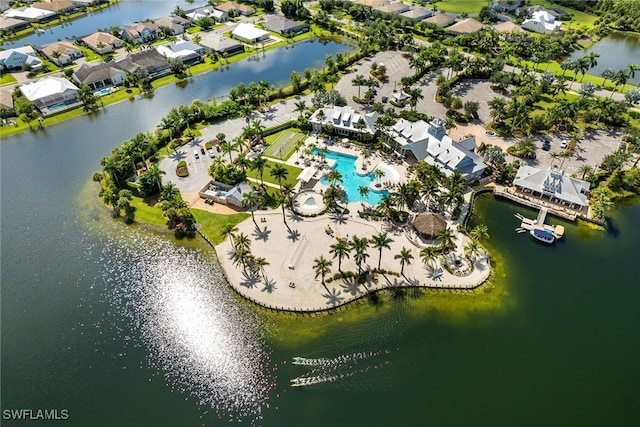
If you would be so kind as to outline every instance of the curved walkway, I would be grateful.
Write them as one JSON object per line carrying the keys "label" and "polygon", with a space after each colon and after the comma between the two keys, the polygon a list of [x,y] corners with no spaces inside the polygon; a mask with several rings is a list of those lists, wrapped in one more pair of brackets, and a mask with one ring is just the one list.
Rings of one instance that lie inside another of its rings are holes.
{"label": "curved walkway", "polygon": [[[242,266],[235,266],[231,260],[232,246],[229,238],[215,248],[221,265],[231,286],[242,296],[260,305],[274,309],[299,312],[307,312],[329,310],[363,297],[370,292],[393,287],[417,286],[446,289],[473,289],[485,282],[490,276],[489,262],[485,255],[477,257],[472,274],[463,277],[455,276],[442,269],[436,274],[431,266],[425,267],[419,256],[419,250],[410,243],[403,234],[388,234],[393,240],[390,250],[383,249],[381,267],[387,271],[400,272],[400,263],[394,257],[404,247],[411,250],[413,257],[412,264],[404,266],[404,275],[388,274],[379,274],[363,285],[357,283],[352,279],[327,280],[326,290],[322,285],[320,276],[316,278],[313,266],[314,260],[321,255],[333,262],[326,280],[338,272],[338,263],[329,252],[338,237],[347,239],[356,235],[369,238],[382,230],[382,222],[361,220],[357,215],[338,218],[326,214],[316,218],[300,218],[287,211],[287,221],[289,229],[285,226],[281,212],[277,210],[256,212],[257,228],[250,218],[238,225],[239,233],[245,233],[251,239],[251,252],[256,257],[265,257],[269,263],[264,269],[264,274],[244,272]],[[368,251],[370,256],[363,265],[363,270],[374,269],[378,264],[378,250],[370,247]],[[357,267],[352,258],[342,260],[342,270],[357,272]],[[467,237],[459,240],[456,251],[460,256]],[[349,206],[351,212],[356,212],[361,205],[354,203]],[[326,232],[328,224],[333,231],[332,236]]]}

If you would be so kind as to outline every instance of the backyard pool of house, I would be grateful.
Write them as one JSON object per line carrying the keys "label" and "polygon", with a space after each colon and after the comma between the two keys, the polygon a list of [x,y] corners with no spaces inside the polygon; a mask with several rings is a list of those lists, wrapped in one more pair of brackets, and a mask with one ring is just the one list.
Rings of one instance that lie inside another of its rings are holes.
{"label": "backyard pool of house", "polygon": [[[364,175],[360,175],[356,173],[356,169],[355,162],[358,157],[350,155],[327,150],[325,158],[336,161],[334,169],[339,171],[343,178],[341,184],[346,192],[346,197],[348,202],[356,202],[363,200],[372,205],[376,205],[380,203],[381,197],[390,193],[385,190],[378,191],[371,189],[371,184],[376,180],[375,176],[371,173]],[[360,194],[358,189],[363,186],[370,189],[369,194],[363,198]],[[325,185],[330,185],[325,175],[320,182]]]}
{"label": "backyard pool of house", "polygon": [[94,95],[100,97],[110,94],[113,90],[109,87],[110,88],[104,88],[94,92]]}

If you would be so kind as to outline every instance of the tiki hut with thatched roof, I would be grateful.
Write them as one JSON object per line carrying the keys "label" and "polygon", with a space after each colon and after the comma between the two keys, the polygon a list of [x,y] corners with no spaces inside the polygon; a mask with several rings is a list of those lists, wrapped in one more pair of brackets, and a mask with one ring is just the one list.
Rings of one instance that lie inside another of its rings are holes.
{"label": "tiki hut with thatched roof", "polygon": [[414,218],[413,225],[419,235],[424,238],[430,240],[434,240],[436,235],[447,227],[446,221],[442,215],[434,213],[420,213]]}

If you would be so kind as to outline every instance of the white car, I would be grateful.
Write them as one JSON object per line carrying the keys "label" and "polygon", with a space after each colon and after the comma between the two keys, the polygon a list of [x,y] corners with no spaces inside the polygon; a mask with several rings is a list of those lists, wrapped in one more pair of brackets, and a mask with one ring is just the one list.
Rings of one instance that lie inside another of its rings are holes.
{"label": "white car", "polygon": [[562,140],[560,146],[561,149],[566,149],[568,145],[568,144],[567,140]]}
{"label": "white car", "polygon": [[213,149],[210,149],[209,148],[208,153],[210,157],[210,158],[214,158],[215,157],[215,153]]}

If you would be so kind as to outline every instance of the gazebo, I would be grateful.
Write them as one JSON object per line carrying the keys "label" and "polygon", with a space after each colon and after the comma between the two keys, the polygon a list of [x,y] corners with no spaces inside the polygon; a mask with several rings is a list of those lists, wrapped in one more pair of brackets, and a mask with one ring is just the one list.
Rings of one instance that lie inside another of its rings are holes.
{"label": "gazebo", "polygon": [[420,213],[414,218],[413,225],[418,234],[422,237],[429,240],[434,240],[436,235],[447,227],[446,221],[442,215],[435,213]]}

